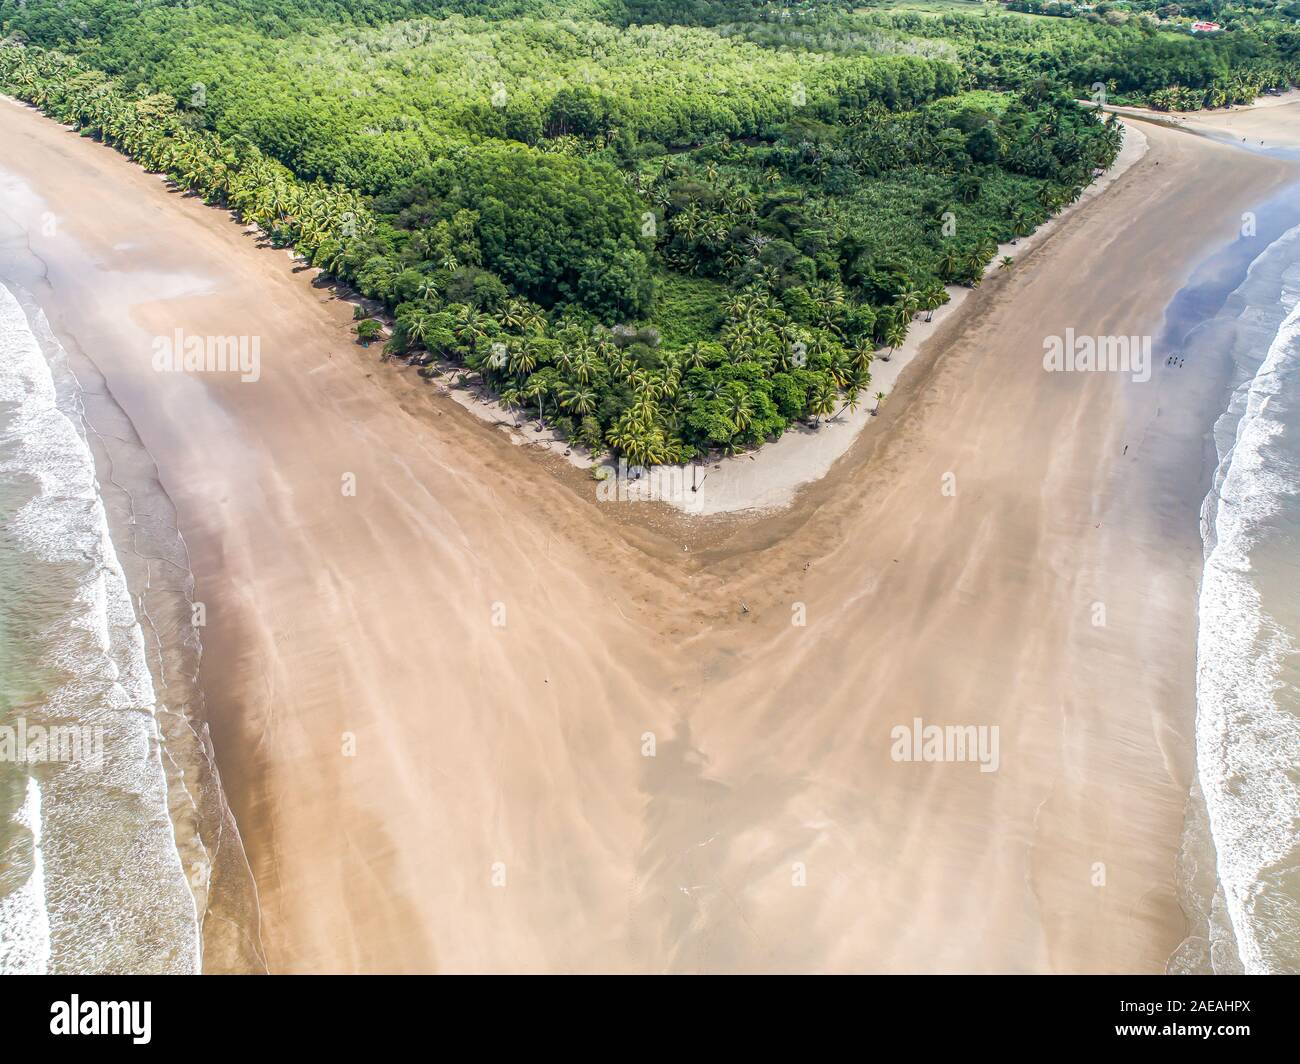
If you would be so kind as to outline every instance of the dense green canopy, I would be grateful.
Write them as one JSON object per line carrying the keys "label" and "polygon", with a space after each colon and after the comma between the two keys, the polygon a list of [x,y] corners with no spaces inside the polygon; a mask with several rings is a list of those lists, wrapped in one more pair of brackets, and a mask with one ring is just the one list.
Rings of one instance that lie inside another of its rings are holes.
{"label": "dense green canopy", "polygon": [[864,11],[834,0],[504,0],[0,0],[0,21],[17,46],[0,48],[0,85],[260,225],[272,238],[391,309],[393,328],[384,350],[435,371],[450,364],[596,453],[611,450],[643,464],[759,445],[800,419],[815,424],[860,401],[876,358],[889,358],[916,318],[947,300],[946,284],[979,285],[1000,244],[1026,234],[1081,193],[1118,152],[1123,130],[1073,99],[1096,90],[1192,107],[1248,97],[1295,80],[1298,41],[1281,5],[1194,7],[1229,13],[1230,33],[1193,38],[1169,11],[1041,17]]}

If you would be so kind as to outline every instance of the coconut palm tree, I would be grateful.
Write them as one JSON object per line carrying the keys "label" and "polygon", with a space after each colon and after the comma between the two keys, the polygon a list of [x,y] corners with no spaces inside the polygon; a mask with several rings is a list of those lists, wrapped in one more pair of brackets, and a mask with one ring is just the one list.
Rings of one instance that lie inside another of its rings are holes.
{"label": "coconut palm tree", "polygon": [[561,402],[567,409],[572,410],[581,415],[589,415],[595,410],[598,399],[598,395],[595,390],[586,386],[578,387],[568,386],[561,393]]}
{"label": "coconut palm tree", "polygon": [[581,384],[586,385],[592,380],[598,365],[597,357],[591,349],[586,347],[581,347],[573,354],[571,369],[573,374]]}
{"label": "coconut palm tree", "polygon": [[697,341],[688,345],[683,352],[683,364],[688,369],[704,367],[707,355],[707,350],[703,342]]}
{"label": "coconut palm tree", "polygon": [[850,355],[841,348],[837,348],[831,353],[829,372],[836,387],[842,390],[846,388],[853,373],[852,364]]}
{"label": "coconut palm tree", "polygon": [[407,338],[423,345],[432,326],[432,320],[429,314],[422,312],[417,312],[410,315],[404,322],[404,328]]}
{"label": "coconut palm tree", "polygon": [[850,387],[845,393],[845,403],[835,415],[837,419],[846,409],[855,414],[860,404],[860,397],[861,387],[855,387],[850,380]]}
{"label": "coconut palm tree", "polygon": [[622,413],[606,435],[607,442],[626,457],[631,465],[653,465],[667,460],[671,456],[662,432],[654,421],[654,417],[641,407],[630,407]]}
{"label": "coconut palm tree", "polygon": [[894,350],[905,342],[907,334],[907,327],[902,321],[894,320],[887,327],[885,332],[884,341],[888,348],[887,353],[881,357],[886,362],[890,361]]}
{"label": "coconut palm tree", "polygon": [[920,307],[921,299],[920,293],[914,290],[905,290],[896,296],[894,304],[896,315],[896,320],[903,323],[909,323],[913,318]]}
{"label": "coconut palm tree", "polygon": [[833,382],[827,377],[822,377],[815,386],[809,401],[808,411],[814,416],[814,426],[819,428],[821,418],[831,414],[835,411],[836,393]]}
{"label": "coconut palm tree", "polygon": [[522,330],[526,317],[526,308],[523,300],[516,298],[510,298],[503,303],[498,314],[498,321],[503,328],[515,331]]}
{"label": "coconut palm tree", "polygon": [[958,249],[949,247],[938,260],[937,268],[941,276],[948,280],[955,279],[962,266],[962,257]]}
{"label": "coconut palm tree", "polygon": [[521,378],[529,376],[537,367],[537,355],[531,344],[526,342],[517,344],[510,352],[510,369],[512,373]]}
{"label": "coconut palm tree", "polygon": [[742,387],[736,387],[730,392],[727,412],[727,416],[732,425],[736,434],[741,434],[749,427],[752,421],[752,408],[748,394]]}
{"label": "coconut palm tree", "polygon": [[948,295],[942,284],[932,283],[925,287],[922,294],[921,307],[927,314],[926,322],[932,322],[934,311],[938,309],[948,301]]}
{"label": "coconut palm tree", "polygon": [[874,360],[874,348],[870,338],[863,336],[855,340],[851,353],[852,363],[856,372],[866,373]]}
{"label": "coconut palm tree", "polygon": [[512,414],[512,421],[515,428],[519,428],[518,419],[515,415],[521,405],[523,397],[519,389],[511,387],[501,391],[500,396],[501,405]]}
{"label": "coconut palm tree", "polygon": [[545,430],[544,402],[550,390],[550,382],[542,374],[533,374],[527,381],[521,391],[522,397],[533,400],[537,403],[540,428]]}
{"label": "coconut palm tree", "polygon": [[472,306],[461,304],[456,307],[454,328],[458,339],[466,343],[472,344],[482,337],[487,335],[485,322],[482,314]]}

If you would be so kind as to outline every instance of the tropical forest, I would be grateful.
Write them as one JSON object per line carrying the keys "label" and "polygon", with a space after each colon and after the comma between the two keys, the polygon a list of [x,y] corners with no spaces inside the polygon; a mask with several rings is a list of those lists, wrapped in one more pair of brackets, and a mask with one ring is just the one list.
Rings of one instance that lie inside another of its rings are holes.
{"label": "tropical forest", "polygon": [[918,318],[944,305],[953,285],[978,286],[990,268],[1015,266],[1000,250],[1073,203],[1122,150],[1123,128],[1096,105],[1103,101],[1189,109],[1247,102],[1300,81],[1300,5],[1258,2],[1043,4],[931,0],[898,3],[797,0],[0,0],[0,88],[250,223],[365,300],[355,325],[359,356],[405,361],[458,387],[476,387],[592,456],[619,456],[632,464],[677,463],[755,448],[798,423],[810,430],[871,398],[873,363],[890,359]]}

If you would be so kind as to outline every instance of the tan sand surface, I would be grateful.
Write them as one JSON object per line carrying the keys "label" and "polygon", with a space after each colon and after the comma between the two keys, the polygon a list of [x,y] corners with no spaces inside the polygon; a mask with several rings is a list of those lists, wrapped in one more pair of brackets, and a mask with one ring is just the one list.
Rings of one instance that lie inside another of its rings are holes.
{"label": "tan sand surface", "polygon": [[1300,148],[1300,90],[1293,89],[1279,95],[1261,97],[1253,105],[1189,112],[1161,112],[1139,107],[1105,107],[1106,112],[1113,111],[1123,116],[1203,134],[1255,150]]}
{"label": "tan sand surface", "polygon": [[[26,232],[11,251],[59,334],[93,356],[154,456],[178,511],[207,613],[202,674],[219,762],[260,888],[266,954],[272,971],[1160,971],[1184,932],[1173,876],[1191,764],[1199,448],[1174,411],[1183,378],[1044,373],[1043,337],[1056,333],[1148,334],[1197,259],[1234,236],[1242,212],[1296,173],[1286,164],[1154,126],[1147,156],[954,318],[907,371],[876,426],[784,515],[724,528],[640,520],[649,505],[598,505],[583,475],[528,452],[348,339],[349,309],[227,218],[29,110],[0,105],[0,209]],[[153,371],[150,340],[175,330],[260,337],[261,379]],[[894,762],[889,731],[912,721],[999,727],[1000,767]]]}

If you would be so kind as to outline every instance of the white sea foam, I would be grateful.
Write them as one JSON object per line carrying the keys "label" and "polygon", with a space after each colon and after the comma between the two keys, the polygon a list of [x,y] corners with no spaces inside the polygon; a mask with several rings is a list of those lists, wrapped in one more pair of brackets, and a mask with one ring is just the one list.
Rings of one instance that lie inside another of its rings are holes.
{"label": "white sea foam", "polygon": [[34,777],[28,776],[25,799],[15,818],[15,826],[30,839],[31,855],[31,872],[23,883],[0,900],[0,974],[46,974],[49,968],[51,945],[49,917],[46,909],[44,869],[41,849],[42,841],[41,798],[39,784]]}
{"label": "white sea foam", "polygon": [[29,487],[30,497],[7,523],[6,531],[38,575],[43,564],[52,573],[75,574],[76,588],[62,615],[39,635],[42,666],[56,665],[66,679],[44,694],[41,717],[106,729],[103,764],[68,762],[42,780],[42,911],[53,946],[47,962],[52,971],[197,971],[200,963],[197,918],[176,848],[154,714],[156,700],[139,626],[99,493],[92,455],[18,300],[0,285],[0,402],[6,405],[0,429],[0,478]]}
{"label": "white sea foam", "polygon": [[[1300,368],[1300,292],[1283,287],[1283,310],[1287,313],[1255,375],[1240,386],[1225,418],[1240,416],[1230,450],[1222,456],[1216,491],[1207,504],[1213,519],[1200,595],[1197,682],[1197,764],[1216,850],[1218,877],[1244,971],[1258,973],[1273,971],[1280,940],[1296,930],[1280,925],[1276,915],[1292,906],[1290,899],[1270,895],[1274,873],[1294,860],[1300,799],[1293,772],[1300,757],[1300,719],[1283,675],[1288,658],[1296,652],[1295,634],[1267,605],[1268,592],[1252,566],[1252,552],[1276,536],[1280,518],[1295,509],[1300,491],[1300,471],[1288,435],[1296,426],[1285,421],[1284,381]],[[1279,241],[1279,251],[1290,255],[1300,233],[1298,228]]]}

